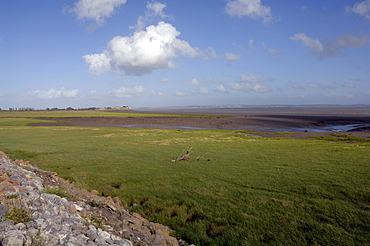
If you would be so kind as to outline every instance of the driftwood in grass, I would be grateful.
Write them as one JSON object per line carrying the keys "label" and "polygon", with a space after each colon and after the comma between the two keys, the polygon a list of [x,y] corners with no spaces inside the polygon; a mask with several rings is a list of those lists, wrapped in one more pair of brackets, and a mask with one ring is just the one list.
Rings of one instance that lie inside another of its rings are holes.
{"label": "driftwood in grass", "polygon": [[190,156],[190,152],[192,148],[192,146],[189,150],[188,149],[184,155],[180,155],[177,159],[173,160],[170,161],[174,162],[177,162],[183,160],[189,160]]}
{"label": "driftwood in grass", "polygon": [[[183,160],[189,160],[191,158],[190,153],[191,149],[192,151],[192,146],[189,150],[187,150],[185,154],[181,154],[177,159],[171,160],[173,162],[177,162]],[[198,161],[211,161],[211,159],[207,159],[205,160],[200,156],[199,156],[195,158]]]}

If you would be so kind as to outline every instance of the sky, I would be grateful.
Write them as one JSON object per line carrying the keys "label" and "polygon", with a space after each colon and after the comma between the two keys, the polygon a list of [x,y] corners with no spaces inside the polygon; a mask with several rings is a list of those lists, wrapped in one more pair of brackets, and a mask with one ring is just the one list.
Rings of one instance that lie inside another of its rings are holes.
{"label": "sky", "polygon": [[0,109],[27,107],[39,109],[58,107],[62,108],[71,107],[75,108],[129,106],[133,108],[203,105],[245,105],[370,104],[370,0],[286,0],[282,1],[270,0],[112,0],[0,0]]}

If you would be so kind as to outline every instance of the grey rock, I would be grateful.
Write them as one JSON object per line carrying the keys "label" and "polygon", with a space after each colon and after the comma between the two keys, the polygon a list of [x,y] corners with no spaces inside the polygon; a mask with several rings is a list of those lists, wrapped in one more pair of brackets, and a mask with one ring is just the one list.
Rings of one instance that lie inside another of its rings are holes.
{"label": "grey rock", "polygon": [[11,230],[6,232],[5,231],[4,239],[2,245],[5,246],[23,246],[24,240],[25,239],[23,235],[22,231],[18,230]]}
{"label": "grey rock", "polygon": [[113,243],[120,246],[133,246],[133,243],[131,241],[124,239],[120,240],[114,240]]}
{"label": "grey rock", "polygon": [[0,205],[0,221],[3,221],[3,219],[6,215],[7,214],[7,210],[1,203]]}

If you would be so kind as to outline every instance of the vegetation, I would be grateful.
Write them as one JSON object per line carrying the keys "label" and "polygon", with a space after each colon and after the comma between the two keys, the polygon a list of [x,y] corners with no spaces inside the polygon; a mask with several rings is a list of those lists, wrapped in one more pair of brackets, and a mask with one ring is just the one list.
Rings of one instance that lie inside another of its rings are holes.
{"label": "vegetation", "polygon": [[48,194],[53,194],[58,196],[67,198],[71,198],[71,194],[68,192],[62,187],[55,187],[57,188],[53,187],[47,186],[44,192]]}
{"label": "vegetation", "polygon": [[25,223],[32,220],[30,213],[30,212],[22,208],[16,207],[12,207],[4,218],[4,220],[9,220],[9,219],[14,221],[14,224],[23,223]]}
{"label": "vegetation", "polygon": [[341,134],[333,133],[329,135],[331,136],[314,136],[311,138],[313,138],[321,140],[334,141],[351,142],[370,142],[370,139],[362,138],[354,136],[349,136],[345,134]]}
{"label": "vegetation", "polygon": [[10,193],[5,194],[5,198],[8,199],[17,199],[19,197],[19,193],[14,192],[10,192]]}
{"label": "vegetation", "polygon": [[[370,240],[370,180],[368,176],[370,172],[370,143],[366,141],[324,141],[316,139],[301,139],[249,137],[232,131],[210,130],[163,130],[111,128],[0,126],[0,149],[15,158],[28,160],[40,168],[58,173],[58,176],[73,179],[78,187],[97,191],[106,196],[118,196],[125,206],[153,221],[167,225],[176,231],[176,236],[197,245],[366,245]],[[190,159],[177,162],[170,162],[191,148]],[[18,116],[24,118],[28,111]]]}

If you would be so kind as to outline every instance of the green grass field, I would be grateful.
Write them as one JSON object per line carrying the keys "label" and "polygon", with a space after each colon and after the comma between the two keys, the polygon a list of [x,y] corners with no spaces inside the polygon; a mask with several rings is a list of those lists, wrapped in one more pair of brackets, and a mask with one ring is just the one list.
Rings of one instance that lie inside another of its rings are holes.
{"label": "green grass field", "polygon": [[[245,134],[218,130],[167,130],[79,127],[26,127],[27,116],[19,114],[20,121],[5,122],[14,116],[0,117],[0,149],[15,158],[29,160],[39,168],[57,172],[60,176],[76,183],[78,187],[90,190],[95,189],[105,196],[118,196],[127,208],[144,216],[150,220],[170,226],[178,237],[197,245],[369,245],[370,241],[370,142],[351,142],[314,139],[301,139],[245,137]],[[191,159],[187,161],[171,162],[191,147]]]}

